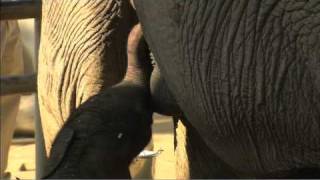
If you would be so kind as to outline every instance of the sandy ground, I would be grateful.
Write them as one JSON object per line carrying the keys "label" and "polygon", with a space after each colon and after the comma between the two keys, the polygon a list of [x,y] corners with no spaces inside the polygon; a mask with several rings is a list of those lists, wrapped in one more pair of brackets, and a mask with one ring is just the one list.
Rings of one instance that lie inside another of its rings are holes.
{"label": "sandy ground", "polygon": [[7,171],[11,173],[12,174],[11,179],[16,179],[16,177],[20,178],[21,179],[34,179],[35,177],[35,146],[33,142],[31,143],[22,144],[20,143],[15,143],[10,147],[9,160]]}
{"label": "sandy ground", "polygon": [[[152,162],[144,163],[145,171],[151,171],[149,172],[144,172],[137,178],[150,178],[151,172],[153,168],[153,178],[156,179],[175,179],[175,165],[173,146],[173,127],[171,118],[157,115],[154,116],[153,135],[153,147],[154,151],[163,150],[161,154],[153,159],[153,167],[152,166]],[[8,166],[7,171],[12,173],[12,177],[10,178],[14,179],[17,177],[21,179],[35,179],[35,146],[33,138],[23,138],[15,138],[10,149]],[[18,126],[21,130],[26,129],[29,133],[33,128],[33,108],[34,100],[33,96],[24,96],[21,101],[20,107],[20,111],[18,117]],[[139,163],[146,160],[141,160],[136,163]]]}

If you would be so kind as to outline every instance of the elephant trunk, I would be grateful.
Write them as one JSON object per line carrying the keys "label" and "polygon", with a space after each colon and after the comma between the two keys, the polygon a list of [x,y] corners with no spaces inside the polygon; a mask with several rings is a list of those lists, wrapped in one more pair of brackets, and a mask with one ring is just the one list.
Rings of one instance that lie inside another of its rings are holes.
{"label": "elephant trunk", "polygon": [[127,71],[125,76],[124,81],[132,83],[139,86],[145,87],[149,87],[149,83],[152,70],[151,59],[150,61],[148,47],[143,37],[142,29],[140,24],[139,24],[135,26],[134,27],[130,33],[128,39],[127,50],[128,60]]}

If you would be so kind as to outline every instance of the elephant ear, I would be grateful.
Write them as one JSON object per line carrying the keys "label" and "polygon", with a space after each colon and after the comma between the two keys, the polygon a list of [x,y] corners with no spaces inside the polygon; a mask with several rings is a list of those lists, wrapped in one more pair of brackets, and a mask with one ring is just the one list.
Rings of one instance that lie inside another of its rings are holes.
{"label": "elephant ear", "polygon": [[71,144],[72,140],[74,136],[74,130],[66,127],[62,129],[56,138],[52,146],[51,152],[49,158],[47,162],[48,162],[45,169],[44,176],[40,179],[45,179],[50,177],[56,170],[61,163],[68,149]]}

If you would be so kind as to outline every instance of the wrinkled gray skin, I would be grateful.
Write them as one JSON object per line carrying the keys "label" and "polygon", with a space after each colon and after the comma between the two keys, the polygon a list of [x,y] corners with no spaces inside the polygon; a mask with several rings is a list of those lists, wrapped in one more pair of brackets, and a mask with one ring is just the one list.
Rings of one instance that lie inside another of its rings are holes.
{"label": "wrinkled gray skin", "polygon": [[[206,152],[214,156],[221,161],[212,162],[202,156],[204,164],[214,164],[225,163],[229,172],[233,172],[234,177],[320,177],[320,33],[320,0],[309,1],[305,0],[245,0],[241,1],[227,0],[134,0],[139,19],[142,24],[145,37],[154,55],[162,74],[185,116],[189,125],[202,142],[190,142],[192,147],[207,147]],[[230,173],[221,173],[219,177],[227,177]]]}

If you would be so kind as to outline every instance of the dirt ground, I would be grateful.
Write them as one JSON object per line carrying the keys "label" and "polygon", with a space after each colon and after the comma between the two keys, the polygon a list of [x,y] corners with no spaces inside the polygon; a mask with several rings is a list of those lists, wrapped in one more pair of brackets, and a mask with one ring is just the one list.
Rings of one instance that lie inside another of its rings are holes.
{"label": "dirt ground", "polygon": [[[154,163],[152,168],[152,163],[147,163],[145,164],[147,171],[151,171],[153,167],[153,178],[156,179],[175,179],[175,163],[173,147],[173,127],[171,118],[157,115],[154,116],[153,135],[153,151],[163,150],[161,154],[153,159]],[[7,171],[12,173],[11,179],[16,179],[16,177],[23,179],[35,179],[35,142],[33,138],[20,138],[22,137],[13,139],[12,145],[10,149],[8,166]],[[28,132],[32,131],[33,127],[34,127],[32,117],[33,119],[33,96],[24,96],[21,101],[20,110],[17,121],[19,122],[17,127]],[[143,176],[138,176],[138,178],[150,178]],[[150,173],[144,173],[145,174],[152,174]]]}

